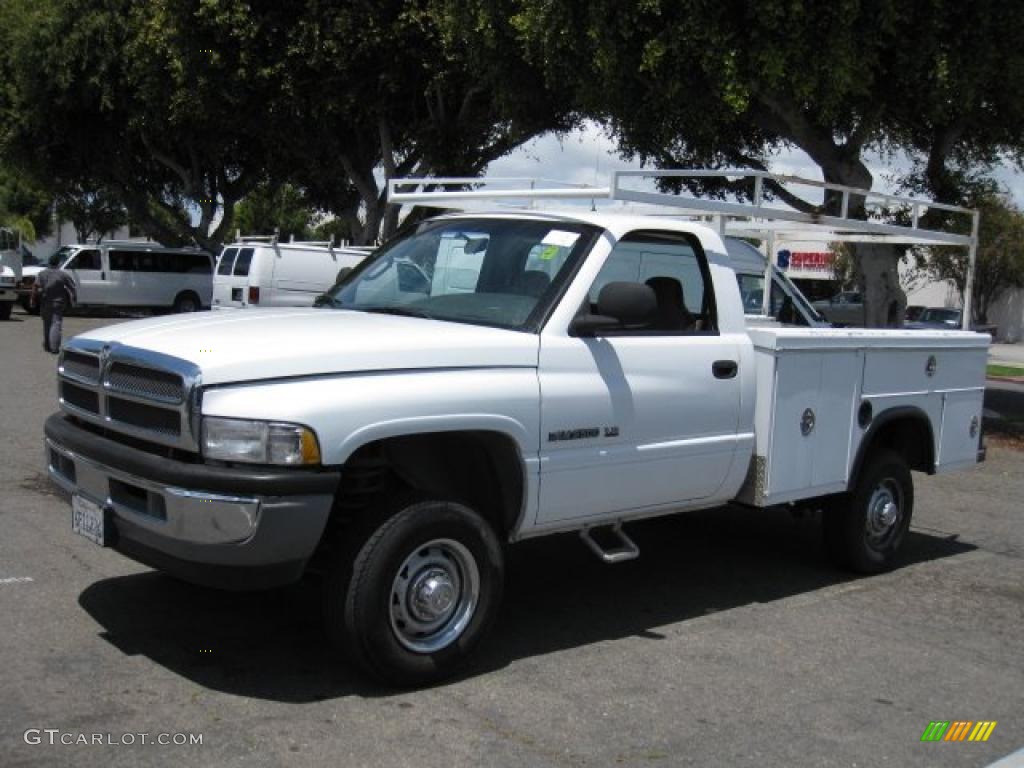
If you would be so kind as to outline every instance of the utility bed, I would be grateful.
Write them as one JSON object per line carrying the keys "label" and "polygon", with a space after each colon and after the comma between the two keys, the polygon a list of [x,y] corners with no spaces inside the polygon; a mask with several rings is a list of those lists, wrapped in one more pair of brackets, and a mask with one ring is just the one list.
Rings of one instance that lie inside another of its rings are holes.
{"label": "utility bed", "polygon": [[757,387],[755,406],[755,456],[739,500],[761,507],[845,491],[855,472],[859,450],[869,432],[883,425],[875,416],[915,409],[925,413],[932,431],[917,449],[934,451],[934,470],[940,473],[975,465],[984,391],[984,375],[989,336],[969,332],[782,328],[758,327],[748,330],[754,345]]}

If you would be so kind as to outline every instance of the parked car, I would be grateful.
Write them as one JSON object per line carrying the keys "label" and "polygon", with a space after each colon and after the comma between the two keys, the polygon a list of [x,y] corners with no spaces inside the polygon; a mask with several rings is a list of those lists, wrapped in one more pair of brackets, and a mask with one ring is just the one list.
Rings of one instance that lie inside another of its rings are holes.
{"label": "parked car", "polygon": [[983,459],[980,430],[988,340],[975,334],[747,326],[736,274],[715,229],[679,218],[609,214],[581,209],[571,214],[533,211],[454,215],[428,220],[376,252],[335,287],[324,309],[270,308],[233,317],[159,318],[106,326],[70,339],[57,370],[60,409],[44,425],[49,476],[70,494],[71,530],[103,546],[196,583],[229,588],[262,588],[296,582],[308,569],[324,573],[325,623],[338,649],[369,673],[397,685],[427,684],[455,673],[495,622],[505,579],[505,546],[523,539],[571,531],[606,564],[636,558],[640,550],[622,529],[628,521],[739,502],[763,508],[789,504],[822,511],[828,551],[842,566],[872,574],[893,566],[910,527],[914,496],[911,469],[930,474],[966,468]]}
{"label": "parked car", "polygon": [[254,237],[241,239],[223,248],[213,280],[213,309],[239,309],[251,307],[313,306],[315,298],[335,286],[340,270],[355,268],[372,249],[335,247],[328,243],[278,242],[272,237]]}
{"label": "parked car", "polygon": [[864,322],[864,308],[861,294],[856,291],[843,291],[826,300],[814,302],[813,307],[829,322],[837,327],[850,326],[861,326]]}
{"label": "parked car", "polygon": [[[962,309],[950,308],[926,308],[921,313],[916,321],[905,323],[906,328],[917,330],[958,330],[962,328],[963,313]],[[986,333],[994,337],[998,327],[992,324],[971,324],[971,330],[981,333]]]}

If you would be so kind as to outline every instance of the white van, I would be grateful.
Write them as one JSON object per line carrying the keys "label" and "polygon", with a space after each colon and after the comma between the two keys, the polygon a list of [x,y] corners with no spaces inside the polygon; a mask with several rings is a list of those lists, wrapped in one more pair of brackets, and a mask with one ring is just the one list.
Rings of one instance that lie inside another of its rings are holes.
{"label": "white van", "polygon": [[335,247],[329,242],[277,242],[275,237],[243,237],[224,247],[218,262],[213,282],[213,309],[243,308],[253,306],[285,307],[290,306],[312,306],[315,298],[334,286],[342,268],[354,268],[371,252],[370,248]]}
{"label": "white van", "polygon": [[76,286],[76,306],[88,307],[93,306],[170,308],[177,312],[193,312],[209,306],[212,293],[212,255],[196,248],[170,248],[142,241],[107,241],[99,244],[79,244],[63,246],[57,252],[60,257],[60,268],[70,273]]}

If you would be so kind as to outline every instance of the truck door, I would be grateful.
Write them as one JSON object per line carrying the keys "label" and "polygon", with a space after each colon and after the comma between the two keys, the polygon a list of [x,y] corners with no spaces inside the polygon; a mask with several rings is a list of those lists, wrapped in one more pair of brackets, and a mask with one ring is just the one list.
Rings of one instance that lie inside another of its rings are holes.
{"label": "truck door", "polygon": [[575,338],[556,328],[542,334],[539,367],[541,390],[541,479],[538,525],[617,512],[703,505],[718,493],[732,465],[737,443],[738,416],[740,409],[739,340],[718,330],[712,281],[702,249],[696,237],[670,232],[634,232],[617,242],[588,293],[589,302],[595,302],[602,287],[612,281],[646,282],[658,296],[658,317],[649,328],[608,332],[596,338]]}

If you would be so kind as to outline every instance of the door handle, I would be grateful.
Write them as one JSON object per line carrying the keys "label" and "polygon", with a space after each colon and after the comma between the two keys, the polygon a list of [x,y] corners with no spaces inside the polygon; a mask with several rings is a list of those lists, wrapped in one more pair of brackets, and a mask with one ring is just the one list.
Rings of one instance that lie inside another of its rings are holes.
{"label": "door handle", "polygon": [[728,360],[721,360],[713,362],[712,369],[714,377],[720,379],[730,379],[735,377],[738,371],[738,365],[736,361]]}

